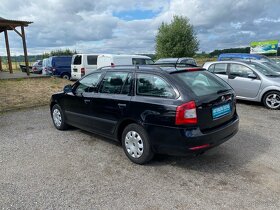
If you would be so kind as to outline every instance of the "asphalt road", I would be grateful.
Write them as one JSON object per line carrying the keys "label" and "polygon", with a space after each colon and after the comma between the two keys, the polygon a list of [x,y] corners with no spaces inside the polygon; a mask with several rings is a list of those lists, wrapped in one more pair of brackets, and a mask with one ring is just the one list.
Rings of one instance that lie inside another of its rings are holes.
{"label": "asphalt road", "polygon": [[0,115],[0,208],[5,209],[280,209],[280,111],[270,111],[257,104],[239,103],[238,110],[240,117],[240,131],[235,137],[222,145],[198,157],[189,156],[185,157],[157,156],[150,164],[142,166],[131,163],[127,158],[119,145],[104,138],[75,129],[67,131],[59,131],[54,128],[47,107],[5,113]]}

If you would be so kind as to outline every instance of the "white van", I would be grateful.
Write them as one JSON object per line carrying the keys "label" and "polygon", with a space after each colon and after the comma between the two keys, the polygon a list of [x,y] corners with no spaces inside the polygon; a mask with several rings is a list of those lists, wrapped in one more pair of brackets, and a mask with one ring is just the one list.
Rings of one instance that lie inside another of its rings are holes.
{"label": "white van", "polygon": [[71,79],[79,79],[83,76],[97,69],[97,59],[98,55],[96,54],[76,54],[72,56],[71,69]]}
{"label": "white van", "polygon": [[153,62],[151,58],[147,56],[137,55],[127,55],[109,54],[102,54],[98,56],[97,61],[97,68],[105,67],[106,66],[125,65],[140,65],[153,64]]}

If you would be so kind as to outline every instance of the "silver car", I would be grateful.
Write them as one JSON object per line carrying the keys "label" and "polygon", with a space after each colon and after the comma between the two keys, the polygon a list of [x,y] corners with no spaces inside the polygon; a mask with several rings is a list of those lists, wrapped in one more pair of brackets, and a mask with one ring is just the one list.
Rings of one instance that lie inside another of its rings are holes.
{"label": "silver car", "polygon": [[213,73],[214,73],[225,81],[234,89],[238,99],[253,101],[262,102],[267,108],[272,109],[280,109],[280,74],[277,73],[264,65],[257,62],[243,61],[218,61],[216,62],[208,62],[203,65],[203,67]]}

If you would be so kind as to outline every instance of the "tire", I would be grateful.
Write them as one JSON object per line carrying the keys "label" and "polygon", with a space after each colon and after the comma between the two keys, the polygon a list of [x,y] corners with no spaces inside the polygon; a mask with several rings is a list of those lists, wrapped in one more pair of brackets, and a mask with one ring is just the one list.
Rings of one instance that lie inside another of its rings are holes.
{"label": "tire", "polygon": [[264,96],[262,101],[266,108],[267,107],[269,109],[275,110],[280,109],[280,92],[278,91],[271,91],[267,93]]}
{"label": "tire", "polygon": [[66,73],[67,74],[62,74],[61,78],[62,77],[64,79],[70,80],[70,75]]}
{"label": "tire", "polygon": [[51,114],[54,125],[58,130],[65,130],[69,127],[68,126],[65,122],[65,117],[63,112],[61,108],[58,104],[55,104],[52,108],[52,110]]}
{"label": "tire", "polygon": [[154,152],[152,151],[148,135],[144,128],[137,124],[129,124],[124,130],[122,134],[122,146],[125,153],[128,158],[133,162],[137,164],[144,164],[148,162],[153,158],[154,154]]}

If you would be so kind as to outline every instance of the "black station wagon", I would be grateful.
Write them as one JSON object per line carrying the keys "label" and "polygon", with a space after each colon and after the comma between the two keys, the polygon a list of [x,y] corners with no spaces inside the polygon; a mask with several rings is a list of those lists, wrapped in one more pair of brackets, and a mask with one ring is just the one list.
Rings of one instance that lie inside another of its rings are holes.
{"label": "black station wagon", "polygon": [[121,142],[124,152],[133,163],[143,164],[151,160],[155,153],[175,155],[183,155],[189,153],[199,154],[224,142],[237,133],[239,120],[236,110],[235,93],[229,85],[216,76],[200,68],[183,68],[179,69],[171,68],[164,69],[159,67],[151,66],[119,66],[115,67],[105,67],[85,76],[74,84],[65,86],[64,91],[56,94],[52,95],[50,106],[51,114],[55,127],[60,130],[66,129],[69,125],[113,139]]}

